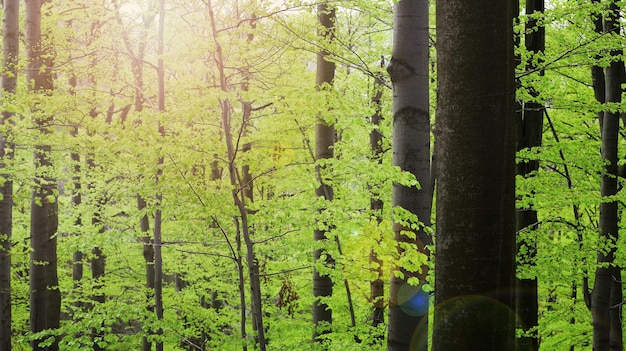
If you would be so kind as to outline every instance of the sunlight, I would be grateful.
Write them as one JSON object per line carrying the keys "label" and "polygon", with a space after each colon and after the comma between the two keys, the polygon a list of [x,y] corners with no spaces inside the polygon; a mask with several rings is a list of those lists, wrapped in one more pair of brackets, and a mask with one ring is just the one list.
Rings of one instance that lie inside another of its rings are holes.
{"label": "sunlight", "polygon": [[158,12],[157,2],[135,1],[128,1],[120,4],[120,12],[123,18],[131,22],[143,24],[150,23],[156,20],[156,16]]}

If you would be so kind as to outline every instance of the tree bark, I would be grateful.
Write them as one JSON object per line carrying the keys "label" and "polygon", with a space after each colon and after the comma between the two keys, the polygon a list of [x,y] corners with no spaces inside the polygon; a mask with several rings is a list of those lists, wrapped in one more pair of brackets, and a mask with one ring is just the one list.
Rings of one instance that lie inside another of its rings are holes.
{"label": "tree bark", "polygon": [[[0,350],[11,350],[11,323],[12,319],[11,296],[11,253],[13,194],[13,183],[9,174],[5,170],[14,157],[12,136],[8,131],[0,135],[0,169],[4,182],[0,188],[1,197],[0,202]],[[12,95],[16,93],[17,73],[17,66],[19,51],[19,0],[4,0],[3,5],[4,16],[3,21],[3,59],[1,93],[3,98],[6,103],[12,100]],[[1,121],[3,125],[12,123],[13,113],[6,110],[2,112]]]}
{"label": "tree bark", "polygon": [[[521,150],[541,146],[543,127],[543,116],[544,106],[536,101],[529,101],[522,104],[521,118],[518,125],[517,144],[517,150]],[[523,328],[527,332],[532,330],[538,326],[538,286],[536,277],[518,278],[516,292],[516,311]],[[536,55],[545,52],[545,27],[534,17],[530,17],[526,25],[525,45],[527,50]],[[516,210],[516,232],[537,230],[538,217],[537,211],[532,208],[525,208]],[[518,338],[517,350],[532,350],[537,351],[539,347],[539,339],[536,331],[529,335]],[[526,177],[530,176],[539,169],[538,161],[519,161],[516,173],[521,176]],[[544,0],[526,0],[526,14],[533,16],[544,13]],[[528,265],[534,265],[534,260],[538,244],[531,239],[518,244],[527,246],[527,255],[525,259]],[[528,63],[527,70],[536,69],[536,64]],[[538,93],[531,88],[531,96],[537,99]],[[544,75],[542,70],[539,75]]]}
{"label": "tree bark", "polygon": [[[314,249],[313,291],[314,301],[312,309],[312,315],[314,327],[313,340],[317,342],[322,342],[322,336],[330,332],[332,324],[332,311],[325,300],[332,296],[333,283],[329,275],[320,274],[316,266],[321,259],[325,257],[323,264],[327,266],[332,266],[334,261],[330,254],[321,249]],[[318,117],[316,124],[316,140],[315,157],[316,161],[334,158],[333,147],[335,140],[335,130],[333,124]],[[321,48],[317,55],[316,84],[319,90],[329,89],[333,84],[335,73],[335,63],[326,59],[330,54],[327,49]],[[321,27],[318,35],[323,42],[329,42],[333,40],[334,36],[336,16],[335,8],[325,2],[320,2],[317,8],[318,21]],[[324,198],[325,201],[333,201],[333,189],[323,181],[322,168],[318,166],[316,171],[319,175],[320,184],[316,191],[316,195]],[[314,230],[314,242],[322,242],[327,240],[326,236],[329,230],[327,223],[319,223],[318,228]]]}
{"label": "tree bark", "polygon": [[[241,234],[246,248],[246,259],[248,266],[248,275],[250,287],[253,328],[256,333],[255,337],[257,345],[260,351],[265,351],[267,343],[263,319],[262,299],[258,263],[254,251],[254,243],[251,236],[252,232],[248,219],[248,209],[246,205],[246,184],[239,180],[236,160],[237,150],[234,142],[231,128],[232,112],[230,99],[220,99],[221,117],[228,157],[228,171],[231,188],[231,194],[234,204],[238,210],[241,221],[241,228],[237,228],[237,235]],[[219,78],[219,87],[224,92],[228,92],[229,88],[225,72],[226,66],[218,36],[214,12],[211,0],[207,4],[211,25],[213,41],[216,47],[215,53]],[[239,133],[244,133],[243,128]],[[241,334],[246,334],[243,329]],[[245,124],[240,127],[245,128]],[[243,324],[242,329],[246,328]]]}
{"label": "tree bark", "polygon": [[[138,38],[136,52],[133,48],[133,43],[127,31],[122,31],[122,37],[127,51],[131,59],[131,69],[133,74],[134,84],[134,111],[138,113],[143,112],[145,100],[144,93],[144,79],[143,75],[144,59],[147,46],[147,30],[151,25],[153,20],[153,16],[143,16],[143,27]],[[155,279],[154,260],[154,243],[152,237],[149,232],[150,228],[148,215],[144,214],[140,219],[140,230],[142,234],[140,239],[143,244],[143,255],[145,263],[146,281],[145,285],[148,292],[146,298],[148,312],[154,312],[153,296]],[[120,11],[120,6],[117,0],[113,0],[113,5],[116,12],[116,19],[118,24],[123,27],[123,23]],[[140,213],[146,210],[147,205],[145,200],[139,193],[137,196],[137,208]],[[142,351],[151,351],[152,347],[152,343],[149,339],[147,334],[142,337]],[[138,119],[135,123],[142,123]]]}
{"label": "tree bark", "polygon": [[[140,239],[143,243],[143,255],[145,263],[145,277],[146,275],[145,285],[147,293],[146,300],[146,307],[149,313],[154,312],[153,297],[155,277],[154,262],[154,249],[153,242],[149,233],[149,219],[146,213],[140,219],[140,230],[143,235]],[[142,351],[152,351],[152,343],[146,334],[142,339]],[[137,195],[137,207],[139,212],[145,211],[147,205],[144,198],[140,195]]]}
{"label": "tree bark", "polygon": [[[617,243],[619,226],[618,209],[618,201],[605,198],[618,194],[618,163],[619,113],[606,109],[602,118],[601,132],[602,144],[601,151],[605,166],[601,181],[601,195],[605,200],[601,201],[600,206],[599,234],[600,242],[610,246],[597,252],[597,265],[595,273],[594,285],[591,296],[591,308],[593,331],[593,351],[608,351],[612,349],[611,340],[611,317],[610,304],[615,268],[614,264],[616,249],[613,244]],[[622,73],[624,69],[622,60],[612,60],[605,73],[605,86],[604,90],[606,103],[620,104],[621,100]],[[611,2],[604,19],[604,33],[616,35],[620,34],[619,17],[619,8],[616,2]],[[621,50],[612,50],[608,54],[613,57],[620,57],[622,54]],[[621,322],[619,326],[621,330]]]}
{"label": "tree bark", "polygon": [[[156,206],[153,231],[154,239],[154,300],[156,317],[160,323],[164,317],[163,294],[163,269],[162,244],[162,204],[163,198],[159,183],[162,177],[164,159],[162,155],[159,155],[157,161],[157,172],[155,179],[157,191],[156,198]],[[158,108],[159,113],[165,113],[165,89],[163,51],[164,53],[164,37],[165,11],[164,0],[159,0],[159,12],[157,54]],[[156,351],[163,351],[164,345],[162,340],[157,339],[155,343]],[[158,131],[161,138],[165,138],[165,133],[164,126],[158,121]],[[163,335],[163,329],[159,326],[156,331],[157,338]]]}
{"label": "tree bark", "polygon": [[[402,0],[395,5],[394,37],[392,57],[387,69],[393,85],[393,164],[414,175],[419,183],[419,187],[410,187],[399,184],[393,184],[392,206],[394,211],[394,230],[397,250],[401,256],[408,246],[424,255],[429,255],[427,246],[432,244],[432,239],[425,229],[431,225],[432,199],[431,184],[430,140],[431,134],[429,108],[429,5],[427,0]],[[392,274],[390,282],[389,305],[388,350],[394,351],[407,350],[428,350],[428,316],[429,294],[421,288],[426,282],[427,266],[422,266],[416,272],[402,267],[396,268],[402,275]],[[399,209],[409,212],[417,217],[418,224],[400,214]],[[408,283],[410,278],[418,278],[418,286]]]}
{"label": "tree bark", "polygon": [[623,298],[621,274],[621,268],[617,266],[613,268],[612,282],[609,307],[610,309],[610,326],[609,347],[610,351],[623,351],[623,339],[622,306],[624,300]]}
{"label": "tree bark", "polygon": [[[31,242],[30,269],[30,328],[33,333],[59,328],[61,298],[58,284],[56,251],[57,247],[56,236],[58,224],[58,214],[56,188],[56,182],[50,175],[52,164],[50,159],[51,147],[38,141],[34,149],[35,177],[31,205],[31,227],[30,236]],[[27,60],[27,80],[30,91],[36,94],[47,95],[53,90],[52,65],[52,51],[42,36],[41,17],[42,0],[26,0],[25,37]],[[42,136],[50,133],[49,126],[53,118],[44,111],[36,111],[43,116],[35,117],[35,122]],[[31,344],[34,351],[44,350],[49,351],[58,350],[58,343],[56,339],[51,345],[44,347],[38,345],[43,339],[33,340]]]}
{"label": "tree bark", "polygon": [[[384,323],[384,314],[385,310],[383,272],[382,261],[378,256],[376,248],[371,248],[369,259],[372,271],[375,275],[375,279],[370,282],[370,299],[372,302],[371,325],[375,328]],[[371,160],[382,166],[383,151],[382,144],[382,134],[380,129],[380,125],[383,119],[381,100],[384,87],[382,76],[377,76],[374,81],[374,89],[371,101],[375,109],[374,113],[371,117],[371,121],[373,128],[370,134],[370,142]],[[384,204],[379,191],[371,189],[370,205],[370,209],[377,225],[382,224],[382,212]],[[378,247],[382,238],[376,236],[375,241]],[[381,58],[381,68],[383,68],[385,63]],[[376,337],[382,339],[382,335],[376,333]]]}
{"label": "tree bark", "polygon": [[450,0],[438,0],[437,5],[437,27],[438,97],[436,130],[438,167],[437,174],[437,214],[434,324],[433,329],[433,351],[464,350],[502,351],[515,349],[514,287],[515,271],[515,144],[513,41],[512,23],[513,11],[510,1],[492,0],[477,2]]}

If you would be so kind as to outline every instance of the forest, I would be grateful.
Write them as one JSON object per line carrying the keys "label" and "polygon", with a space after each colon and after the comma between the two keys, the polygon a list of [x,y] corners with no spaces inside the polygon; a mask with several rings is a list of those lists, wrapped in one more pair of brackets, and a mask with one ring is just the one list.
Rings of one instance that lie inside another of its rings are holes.
{"label": "forest", "polygon": [[611,0],[97,0],[3,0],[0,121],[0,351],[157,350],[281,350],[498,351],[623,350],[622,307],[626,301],[621,274],[625,199],[621,192],[626,176],[626,129],[623,1]]}

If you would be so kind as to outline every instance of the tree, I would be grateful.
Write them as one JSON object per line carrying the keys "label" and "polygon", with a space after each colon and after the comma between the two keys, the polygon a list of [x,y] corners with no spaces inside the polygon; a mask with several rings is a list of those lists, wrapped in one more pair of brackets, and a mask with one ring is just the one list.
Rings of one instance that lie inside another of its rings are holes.
{"label": "tree", "polygon": [[397,248],[400,258],[399,269],[392,274],[389,291],[389,311],[388,350],[427,350],[428,330],[427,322],[429,293],[422,288],[426,285],[427,266],[424,259],[418,255],[428,255],[428,247],[433,242],[427,231],[431,223],[430,219],[432,207],[430,152],[429,83],[429,10],[428,1],[418,0],[402,0],[395,5],[394,42],[391,60],[387,68],[393,84],[393,164],[415,176],[418,184],[394,184],[392,204],[394,213],[394,229]]}
{"label": "tree", "polygon": [[[228,167],[227,171],[231,189],[231,196],[239,216],[236,220],[236,234],[238,245],[242,237],[246,248],[246,258],[248,269],[253,328],[256,334],[255,338],[259,350],[265,351],[267,342],[263,317],[261,286],[259,274],[259,265],[256,257],[252,235],[253,228],[248,215],[250,210],[247,206],[247,201],[252,202],[250,179],[248,170],[244,170],[244,177],[240,177],[237,165],[238,146],[240,142],[240,136],[245,133],[246,124],[250,120],[251,104],[243,103],[242,114],[242,124],[237,138],[233,138],[232,124],[233,120],[232,103],[227,94],[230,89],[226,72],[227,66],[223,53],[212,2],[208,0],[207,7],[211,28],[211,34],[215,47],[215,60],[218,72],[218,86],[224,97],[219,97],[219,105],[221,112],[221,122],[224,129],[224,140],[227,152]],[[242,315],[242,336],[245,336],[245,320]],[[243,78],[244,82],[248,81],[249,77],[246,74]],[[243,290],[241,292],[242,303],[244,300]],[[241,262],[239,261],[237,266],[242,269]],[[239,283],[244,284],[241,278]],[[249,150],[249,147],[242,147]]]}
{"label": "tree", "polygon": [[[525,331],[531,334],[518,338],[520,343],[518,349],[530,347],[531,350],[539,350],[538,326],[538,288],[536,277],[524,277],[517,280],[516,310]],[[521,150],[535,148],[541,145],[543,129],[543,114],[544,108],[535,89],[531,87],[529,92],[532,100],[522,103],[520,119],[517,125],[517,150]],[[526,0],[525,11],[528,17],[525,27],[525,47],[532,55],[526,67],[527,71],[535,70],[541,62],[539,56],[545,51],[545,27],[541,25],[538,16],[544,14],[544,0]],[[520,239],[519,245],[524,247],[525,254],[522,259],[532,264],[536,255],[537,244],[532,233],[537,230],[538,220],[537,211],[531,207],[518,209],[516,213],[516,232],[527,234],[528,240]],[[539,170],[539,160],[523,160],[518,163],[516,173],[523,177],[530,177]],[[539,74],[544,74],[541,70]]]}
{"label": "tree", "polygon": [[[370,262],[375,278],[370,283],[370,295],[373,305],[371,317],[371,325],[374,327],[384,323],[385,303],[384,299],[383,264],[377,253],[376,248],[372,247],[370,250]],[[382,160],[384,156],[382,143],[383,139],[382,131],[380,129],[383,118],[382,111],[381,100],[384,88],[382,73],[375,78],[373,95],[371,101],[375,108],[375,112],[371,117],[371,122],[374,127],[370,133],[370,148],[372,160],[382,166]],[[370,200],[370,209],[378,226],[382,223],[382,212],[384,203],[379,192],[373,191]],[[376,238],[375,241],[378,247],[382,238]],[[381,59],[381,68],[385,64],[383,59]]]}
{"label": "tree", "polygon": [[[11,247],[13,218],[12,214],[13,208],[13,182],[7,170],[14,156],[12,136],[8,130],[0,135],[0,170],[3,179],[0,191],[2,196],[0,200],[0,349],[11,350],[11,340],[12,336],[11,327],[12,314],[11,299]],[[16,91],[18,54],[19,54],[19,0],[4,0],[3,5],[4,16],[3,25],[3,59],[1,92],[4,104],[9,105]],[[4,109],[0,120],[4,126],[13,124],[12,118],[14,114],[8,109]]]}
{"label": "tree", "polygon": [[[600,243],[607,246],[598,250],[594,284],[591,294],[591,312],[593,324],[593,349],[597,351],[622,350],[621,317],[612,316],[612,309],[621,308],[621,285],[617,284],[618,293],[614,288],[619,268],[615,266],[616,245],[619,235],[618,203],[614,198],[618,191],[618,167],[619,113],[608,107],[610,104],[617,105],[621,102],[622,88],[624,77],[624,63],[620,58],[624,51],[614,49],[609,52],[611,59],[604,75],[604,97],[607,108],[604,112],[600,121],[602,146],[601,152],[605,167],[602,174],[600,190],[602,198],[600,203],[599,234]],[[619,35],[620,31],[619,18],[619,7],[616,2],[611,1],[604,19],[603,34]],[[618,294],[617,299],[611,297],[612,293]],[[611,301],[618,302],[614,307]],[[612,318],[616,318],[616,322],[612,323]],[[615,311],[618,316],[620,311]]]}
{"label": "tree", "polygon": [[515,212],[514,95],[512,10],[511,1],[490,0],[478,3],[452,0],[437,1],[437,34],[438,93],[436,133],[438,169],[436,206],[437,214],[435,281],[435,304],[433,338],[433,350],[514,350],[515,337],[513,292],[515,273]]}
{"label": "tree", "polygon": [[[59,328],[60,320],[61,295],[58,284],[57,267],[57,244],[58,210],[56,184],[52,176],[51,147],[45,143],[45,136],[51,134],[50,125],[53,119],[41,106],[34,106],[34,123],[40,133],[38,141],[34,148],[35,177],[31,205],[31,223],[30,291],[30,328],[33,333],[38,333]],[[52,48],[43,35],[41,23],[43,0],[27,0],[26,5],[25,39],[27,59],[27,80],[29,90],[40,97],[42,105],[52,93],[53,88],[52,63]],[[41,350],[50,351],[58,349],[57,339],[51,343],[41,344],[45,339],[39,334],[32,342],[33,350]]]}
{"label": "tree", "polygon": [[[133,109],[135,113],[139,115],[143,112],[146,99],[144,92],[144,63],[148,42],[147,33],[154,20],[154,13],[151,13],[151,9],[145,9],[145,14],[142,18],[141,26],[136,48],[133,48],[133,43],[126,27],[122,32],[122,36],[126,50],[131,59],[131,69],[133,78],[134,90],[134,98]],[[150,227],[146,200],[142,194],[137,194],[136,198],[137,204],[137,210],[144,213],[140,218],[140,231],[143,235],[140,239],[143,243],[143,255],[145,262],[145,285],[148,291],[147,302],[147,310],[154,313],[153,295],[155,287],[154,250],[154,243],[149,233]],[[119,2],[116,0],[113,3],[117,22],[120,27],[124,27]],[[152,347],[152,343],[147,336],[143,336],[142,351],[150,351]],[[140,119],[135,123],[141,123]]]}
{"label": "tree", "polygon": [[[332,322],[332,311],[329,307],[326,299],[332,296],[333,284],[331,277],[327,274],[320,273],[319,268],[323,265],[332,266],[333,260],[329,253],[320,248],[315,248],[314,253],[313,290],[314,301],[313,306],[313,323],[315,327],[313,334],[313,341],[322,342],[321,336],[329,332]],[[335,130],[332,121],[319,116],[316,124],[315,145],[315,162],[333,158],[333,147],[335,140]],[[321,48],[317,55],[316,84],[320,91],[328,91],[332,86],[335,75],[335,63],[327,59],[330,54],[327,49]],[[322,42],[332,42],[335,34],[336,9],[325,2],[321,2],[317,7],[318,21],[320,25],[320,31],[318,35],[322,38]],[[316,195],[321,197],[326,201],[333,201],[333,188],[324,181],[323,167],[318,164],[316,171],[320,174],[319,179],[320,183],[316,191]],[[331,228],[330,224],[320,222],[314,232],[314,241],[320,243],[326,241]]]}
{"label": "tree", "polygon": [[[157,172],[155,176],[155,181],[157,186],[156,203],[157,207],[155,211],[153,232],[154,238],[154,298],[155,312],[158,322],[161,323],[164,317],[163,292],[163,266],[162,243],[162,211],[161,207],[163,199],[163,195],[158,188],[160,179],[163,173],[162,169],[164,161],[163,151],[160,151],[157,161]],[[158,20],[157,57],[158,113],[165,113],[165,76],[163,55],[164,51],[165,7],[165,0],[160,0],[158,4],[159,22]],[[164,345],[162,340],[157,339],[155,343],[156,351],[163,351]],[[157,128],[161,137],[165,137],[165,128],[159,120]],[[159,325],[156,331],[157,336],[163,336],[163,328]]]}

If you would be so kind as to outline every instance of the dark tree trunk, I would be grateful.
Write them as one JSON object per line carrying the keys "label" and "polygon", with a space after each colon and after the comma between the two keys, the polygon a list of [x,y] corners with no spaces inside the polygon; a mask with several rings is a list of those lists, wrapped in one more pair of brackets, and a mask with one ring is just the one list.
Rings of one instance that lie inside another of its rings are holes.
{"label": "dark tree trunk", "polygon": [[[402,0],[395,5],[394,38],[392,57],[387,69],[393,84],[393,164],[414,175],[419,183],[419,188],[394,184],[392,203],[395,218],[393,226],[398,251],[401,256],[408,246],[428,256],[427,246],[433,242],[430,236],[424,229],[430,226],[432,208],[430,146],[431,133],[429,113],[429,9],[428,0]],[[428,316],[429,294],[422,289],[427,273],[427,266],[423,266],[411,272],[403,267],[397,267],[403,276],[391,275],[389,292],[388,351],[428,350]],[[419,224],[403,215],[401,211],[407,211],[416,216]],[[417,278],[419,283],[416,287],[408,282],[412,278]]]}
{"label": "dark tree trunk", "polygon": [[513,39],[512,24],[513,12],[511,1],[489,0],[478,2],[450,0],[438,0],[437,5],[437,27],[438,97],[436,134],[437,144],[437,213],[434,328],[433,333],[433,351],[466,350],[498,351],[515,349],[514,287],[515,270],[515,148]]}
{"label": "dark tree trunk", "polygon": [[[536,101],[529,101],[522,104],[521,119],[518,123],[517,150],[541,146],[543,127],[543,105]],[[538,325],[538,312],[537,277],[532,277],[517,279],[516,298],[516,310],[524,331],[534,330]],[[536,17],[530,17],[526,26],[525,46],[527,50],[535,54],[542,53],[545,49],[545,26],[539,25]],[[517,209],[516,216],[516,228],[517,232],[535,231],[538,222],[537,211],[532,208]],[[531,335],[519,337],[517,350],[532,350],[537,351],[539,347],[539,339],[536,331]],[[538,161],[521,161],[517,166],[517,174],[524,177],[530,176],[539,169]],[[526,14],[534,16],[544,13],[544,0],[526,0]],[[518,243],[527,247],[526,265],[534,265],[534,259],[536,255],[536,242],[531,239]],[[529,63],[526,69],[531,70],[536,69],[535,64]],[[537,99],[538,93],[531,89],[531,96]],[[543,75],[543,71],[539,73]]]}
{"label": "dark tree trunk", "polygon": [[613,272],[610,300],[610,340],[609,338],[610,351],[622,351],[623,347],[622,313],[623,295],[622,290],[621,269],[620,267],[614,267]]}
{"label": "dark tree trunk", "polygon": [[[71,201],[73,209],[78,209],[82,202],[82,198],[81,191],[82,187],[81,182],[81,158],[77,151],[73,151],[70,155],[73,171],[72,179],[73,187]],[[78,250],[73,253],[72,264],[72,272],[73,290],[76,292],[82,292],[81,281],[83,278],[83,251]],[[73,305],[78,312],[84,307],[81,299],[77,299]],[[77,215],[73,224],[79,229],[82,225],[82,220],[81,215]],[[73,76],[69,81],[73,91],[76,86],[76,80]],[[78,134],[78,127],[72,129],[71,135],[75,138]],[[80,235],[77,232],[76,235]]]}
{"label": "dark tree trunk", "polygon": [[[333,283],[329,275],[320,274],[314,265],[313,278],[313,291],[314,301],[312,311],[312,315],[314,326],[313,341],[322,342],[321,336],[331,331],[332,319],[332,311],[324,300],[332,295]],[[316,124],[316,141],[315,160],[332,159],[334,155],[332,148],[335,140],[335,132],[334,125],[319,118]],[[335,73],[335,64],[326,58],[331,54],[325,49],[321,49],[317,56],[316,85],[321,89],[326,89],[332,86]],[[319,34],[322,41],[333,41],[336,17],[335,8],[322,1],[317,7],[318,17],[322,30]],[[316,190],[316,195],[322,197],[327,201],[333,201],[333,189],[323,181],[323,176],[319,175],[320,185]],[[315,264],[325,256],[323,264],[329,266],[333,265],[333,258],[324,250],[317,248],[314,252],[314,260]],[[327,240],[328,229],[314,229],[314,241],[319,242]],[[323,173],[323,169],[317,168],[318,175]],[[319,227],[328,227],[328,224],[320,224]]]}
{"label": "dark tree trunk", "polygon": [[[611,318],[610,303],[615,269],[614,264],[616,249],[612,244],[608,250],[598,250],[597,259],[597,267],[595,273],[594,285],[591,295],[591,309],[593,329],[593,351],[608,351],[612,349],[611,342]],[[605,166],[601,182],[601,194],[603,198],[614,196],[618,190],[618,150],[619,128],[619,113],[608,110],[603,113],[601,128],[602,144],[601,151]],[[618,202],[614,200],[603,200],[600,204],[599,236],[601,242],[616,243],[618,238]],[[607,103],[619,104],[621,100],[621,93],[622,73],[624,69],[622,60],[612,60],[605,73],[605,98]],[[619,8],[616,2],[611,2],[604,20],[604,33],[619,35],[620,30],[619,21]],[[622,53],[620,50],[614,50],[609,53],[612,57],[620,57]]]}
{"label": "dark tree trunk", "polygon": [[[382,261],[379,257],[375,247],[370,249],[370,261],[371,269],[376,278],[370,282],[370,298],[372,302],[371,325],[375,328],[384,323],[384,313],[385,309],[383,272]],[[375,109],[375,113],[371,117],[371,121],[373,128],[370,134],[370,140],[371,160],[382,166],[383,151],[382,144],[383,137],[380,129],[380,125],[384,117],[382,113],[381,101],[384,87],[382,76],[376,76],[374,83],[374,88],[373,95],[371,99],[372,104]],[[370,199],[370,209],[377,225],[382,224],[382,212],[384,204],[379,191],[372,189],[372,193]],[[375,237],[376,246],[380,246],[382,238]],[[384,68],[384,60],[381,60],[381,68]],[[376,333],[376,337],[382,339],[382,335]]]}
{"label": "dark tree trunk", "polygon": [[[91,250],[91,257],[89,263],[92,278],[94,286],[94,292],[92,296],[92,300],[97,303],[104,303],[106,298],[105,294],[102,290],[103,286],[102,280],[105,274],[106,258],[100,247],[94,246]],[[103,195],[99,195],[100,197],[96,202],[92,220],[91,218],[92,227],[98,229],[98,234],[103,235],[106,230],[105,225],[103,222],[102,214],[104,211],[104,207],[106,204],[106,200]],[[95,155],[89,154],[86,163],[90,170],[94,170],[96,168],[96,164],[94,161]],[[89,184],[89,188],[93,188],[93,186]]]}
{"label": "dark tree trunk", "polygon": [[[58,284],[56,251],[57,247],[56,234],[58,223],[58,211],[55,191],[56,187],[55,180],[49,175],[52,165],[50,158],[51,146],[39,143],[35,145],[34,160],[36,170],[31,205],[31,230],[30,235],[31,243],[30,272],[30,328],[34,333],[46,330],[53,330],[59,328],[61,298]],[[27,60],[27,79],[29,83],[29,89],[36,94],[48,94],[53,90],[52,65],[52,56],[51,49],[42,37],[41,22],[41,0],[26,0],[25,37]],[[44,116],[34,119],[42,136],[51,132],[49,128],[53,117],[48,115],[43,111],[37,111]],[[54,341],[50,346],[40,347],[39,343],[44,339],[32,340],[33,350],[58,351],[58,341]]]}
{"label": "dark tree trunk", "polygon": [[[11,297],[11,253],[13,194],[13,184],[10,175],[4,172],[7,166],[14,158],[12,135],[7,132],[0,135],[0,173],[5,180],[0,189],[2,196],[0,200],[0,350],[11,350],[11,322],[12,318]],[[11,95],[16,92],[18,53],[19,55],[19,0],[4,0],[3,5],[4,16],[3,29],[3,59],[1,93],[5,101],[11,101]],[[2,125],[12,123],[13,113],[4,110],[0,119]]]}

